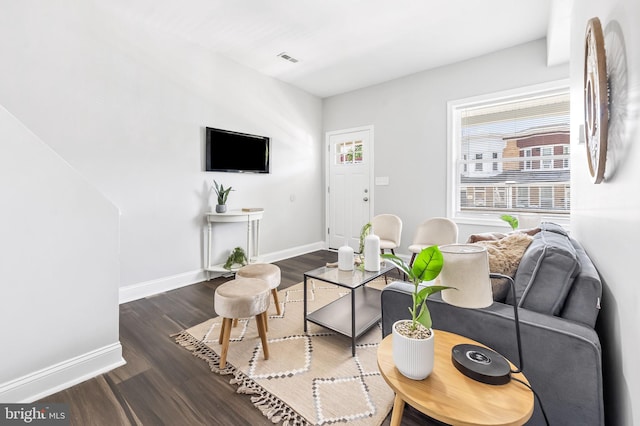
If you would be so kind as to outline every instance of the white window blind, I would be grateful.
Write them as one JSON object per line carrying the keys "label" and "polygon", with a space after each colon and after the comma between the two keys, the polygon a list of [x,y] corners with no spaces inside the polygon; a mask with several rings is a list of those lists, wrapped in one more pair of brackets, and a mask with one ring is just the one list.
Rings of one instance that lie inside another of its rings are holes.
{"label": "white window blind", "polygon": [[530,212],[553,216],[570,214],[570,166],[569,87],[563,87],[532,93],[525,90],[520,94],[491,99],[486,97],[480,101],[450,103],[449,112],[453,128],[451,141],[454,155],[453,190],[455,209],[454,216],[465,216],[469,217]]}

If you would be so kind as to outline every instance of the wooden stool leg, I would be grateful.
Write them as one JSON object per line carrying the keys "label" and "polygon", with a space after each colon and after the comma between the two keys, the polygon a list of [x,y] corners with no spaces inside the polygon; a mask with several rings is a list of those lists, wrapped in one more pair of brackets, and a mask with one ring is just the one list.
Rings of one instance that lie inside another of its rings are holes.
{"label": "wooden stool leg", "polygon": [[224,317],[221,323],[221,326],[219,338],[219,344],[221,344],[223,343],[223,339],[225,328],[226,322]]}
{"label": "wooden stool leg", "polygon": [[238,318],[234,318],[236,319],[233,319],[233,323],[232,325],[233,327],[237,327],[238,323]]}
{"label": "wooden stool leg", "polygon": [[222,348],[220,358],[219,368],[222,369],[226,367],[226,359],[228,351],[230,338],[231,326],[232,319],[224,318],[223,321],[224,336],[223,337]]}
{"label": "wooden stool leg", "polygon": [[276,312],[279,317],[281,314],[281,310],[278,298],[278,294],[277,289],[272,289],[272,293],[274,300],[274,301],[276,308]]}
{"label": "wooden stool leg", "polygon": [[263,349],[264,359],[267,360],[269,359],[269,354],[265,323],[265,317],[264,312],[260,314],[256,315],[256,319],[258,331],[261,339]]}

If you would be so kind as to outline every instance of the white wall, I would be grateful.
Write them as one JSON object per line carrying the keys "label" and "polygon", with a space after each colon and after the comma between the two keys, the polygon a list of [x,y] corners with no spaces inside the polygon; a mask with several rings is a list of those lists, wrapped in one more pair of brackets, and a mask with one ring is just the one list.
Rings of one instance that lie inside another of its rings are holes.
{"label": "white wall", "polygon": [[[572,149],[572,227],[574,235],[583,243],[603,278],[605,286],[598,328],[603,348],[606,418],[607,425],[640,425],[640,369],[638,365],[638,354],[640,350],[640,290],[638,284],[638,252],[636,245],[640,238],[640,199],[637,194],[640,190],[640,127],[640,3],[636,0],[585,0],[574,2],[571,26],[572,142],[578,149]],[[604,29],[611,87],[611,123],[606,175],[610,178],[606,182],[598,185],[591,183],[584,146],[577,139],[583,121],[583,90],[584,38],[587,22],[591,17],[598,17]]]}
{"label": "white wall", "polygon": [[0,195],[3,207],[0,216],[0,316],[3,340],[0,358],[0,402],[32,401],[65,386],[70,385],[121,364],[122,356],[118,330],[118,272],[118,235],[119,219],[117,209],[83,178],[0,105]]}
{"label": "white wall", "polygon": [[[133,25],[100,9],[94,2],[28,0],[6,2],[0,17],[0,98],[5,107],[105,194],[121,210],[121,288],[149,285],[155,289],[194,282],[203,278],[203,215],[215,201],[208,190],[213,178],[236,189],[229,197],[229,209],[249,206],[266,208],[261,228],[261,253],[276,253],[294,247],[304,247],[322,240],[321,100],[272,78],[266,77],[157,30]],[[271,175],[251,175],[203,172],[203,128],[209,126],[269,136],[272,142]],[[223,261],[233,247],[245,244],[245,227],[238,223],[215,227],[214,261]]]}
{"label": "white wall", "polygon": [[[310,247],[322,241],[321,101],[314,96],[254,72],[166,34],[130,24],[103,11],[93,2],[32,0],[3,2],[0,24],[0,105],[5,108],[0,114],[0,158],[3,200],[0,279],[2,283],[1,313],[7,343],[0,352],[0,401],[32,400],[122,363],[118,332],[118,292],[139,295],[195,282],[203,279],[204,214],[214,202],[209,190],[213,178],[236,189],[229,198],[230,209],[248,206],[266,208],[261,228],[261,252],[272,256]],[[204,129],[206,125],[268,136],[272,139],[271,175],[203,173]],[[245,227],[238,223],[215,227],[214,261],[223,261],[230,249],[245,242]]]}
{"label": "white wall", "polygon": [[[374,193],[375,213],[397,213],[403,219],[402,252],[406,253],[416,228],[426,217],[446,216],[447,113],[447,101],[454,100],[567,78],[569,73],[568,65],[546,67],[546,40],[536,41],[452,65],[426,71],[378,85],[325,99],[323,103],[324,132],[370,124],[375,126],[375,176],[389,176],[389,186],[376,186]],[[464,242],[469,234],[486,229],[461,224],[459,239]]]}

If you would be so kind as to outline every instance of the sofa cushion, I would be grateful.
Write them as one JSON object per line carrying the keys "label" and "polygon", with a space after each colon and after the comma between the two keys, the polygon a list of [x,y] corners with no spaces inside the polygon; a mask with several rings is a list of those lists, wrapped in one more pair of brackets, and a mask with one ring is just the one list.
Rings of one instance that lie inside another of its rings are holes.
{"label": "sofa cushion", "polygon": [[[481,240],[474,243],[480,245],[486,248],[488,253],[489,266],[490,272],[497,273],[509,276],[513,278],[515,275],[519,264],[527,248],[533,239],[530,235],[523,233],[511,233],[503,238],[496,240]],[[509,284],[507,280],[503,279],[492,279],[493,300],[503,302],[509,291]]]}
{"label": "sofa cushion", "polygon": [[569,237],[568,233],[562,226],[552,222],[543,222],[540,224],[539,231],[541,231],[552,232],[557,234],[562,235],[568,238]]}
{"label": "sofa cushion", "polygon": [[560,314],[561,317],[586,324],[594,329],[600,307],[600,299],[602,295],[602,284],[598,273],[594,265],[579,242],[570,238],[571,243],[576,251],[580,265],[580,272],[575,278]]}
{"label": "sofa cushion", "polygon": [[560,226],[554,224],[542,223],[540,232],[536,234],[521,261],[516,276],[516,296],[520,307],[550,315],[559,315],[576,276],[580,271],[580,265],[576,251],[566,233]]}

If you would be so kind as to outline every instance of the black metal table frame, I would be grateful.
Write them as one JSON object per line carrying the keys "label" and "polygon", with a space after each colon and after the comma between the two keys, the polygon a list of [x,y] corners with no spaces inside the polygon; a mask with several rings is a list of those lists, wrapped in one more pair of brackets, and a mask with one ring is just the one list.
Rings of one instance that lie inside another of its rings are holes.
{"label": "black metal table frame", "polygon": [[[381,319],[380,300],[380,291],[376,289],[365,287],[366,284],[380,277],[393,270],[395,266],[388,262],[381,265],[380,271],[363,271],[356,269],[351,272],[352,283],[341,282],[337,279],[332,279],[324,275],[328,273],[349,275],[350,271],[339,271],[335,268],[320,267],[304,273],[304,332],[307,332],[307,320],[351,338],[352,348],[352,357],[356,352],[356,339],[377,323]],[[348,306],[346,295],[308,314],[308,282],[309,278],[333,284],[350,290],[350,301],[351,323],[350,330],[337,321],[328,319],[333,319],[335,313],[341,312],[343,307]],[[359,315],[362,323],[357,330],[356,323],[356,305],[357,301],[359,305]],[[358,273],[363,277],[354,284],[353,279]]]}

